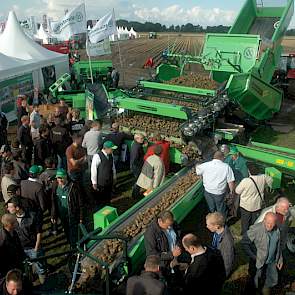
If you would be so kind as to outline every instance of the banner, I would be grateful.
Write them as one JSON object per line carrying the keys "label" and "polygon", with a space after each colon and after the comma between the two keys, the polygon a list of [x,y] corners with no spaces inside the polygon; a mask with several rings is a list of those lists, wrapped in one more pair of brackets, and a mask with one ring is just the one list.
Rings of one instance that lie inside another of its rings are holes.
{"label": "banner", "polygon": [[117,34],[116,24],[115,19],[114,12],[111,12],[100,19],[96,24],[89,32],[88,34],[90,42],[94,44],[99,42],[105,39],[108,39],[110,35]]}
{"label": "banner", "polygon": [[84,3],[68,12],[60,21],[50,23],[51,27],[51,31],[54,36],[60,40],[69,40],[71,36],[82,33],[86,32],[87,28],[86,27],[86,20],[85,5]]}
{"label": "banner", "polygon": [[92,57],[97,56],[106,55],[110,55],[111,53],[111,48],[109,39],[107,39],[95,44],[93,44],[88,41],[87,40],[86,45],[87,55]]}

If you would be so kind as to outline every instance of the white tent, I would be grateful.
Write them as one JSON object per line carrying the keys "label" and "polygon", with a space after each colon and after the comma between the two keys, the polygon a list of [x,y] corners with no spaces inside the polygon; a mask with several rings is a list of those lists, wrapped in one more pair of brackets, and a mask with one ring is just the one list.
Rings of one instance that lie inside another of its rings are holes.
{"label": "white tent", "polygon": [[50,39],[52,39],[52,36],[47,32],[45,30],[43,26],[43,24],[41,24],[39,29],[35,35],[33,36],[37,39],[42,40],[43,45],[44,44],[48,44],[50,43]]}
{"label": "white tent", "polygon": [[138,36],[137,32],[135,31],[133,27],[131,27],[130,33],[130,37],[135,38],[139,37]]}
{"label": "white tent", "polygon": [[36,43],[25,34],[18,21],[14,12],[10,12],[8,18],[4,32],[0,36],[0,53],[14,59],[18,59],[20,63],[14,68],[12,68],[9,75],[5,77],[5,73],[9,72],[0,69],[0,80],[7,79],[12,76],[16,76],[22,73],[32,73],[34,82],[34,86],[43,89],[44,85],[44,81],[41,69],[50,66],[54,66],[55,72],[57,78],[69,70],[68,61],[68,56],[51,51],[50,51]]}

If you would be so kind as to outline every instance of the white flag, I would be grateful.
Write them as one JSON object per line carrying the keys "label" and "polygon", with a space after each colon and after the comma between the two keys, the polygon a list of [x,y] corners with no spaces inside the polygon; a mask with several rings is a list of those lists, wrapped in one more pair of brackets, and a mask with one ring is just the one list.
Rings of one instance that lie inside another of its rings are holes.
{"label": "white flag", "polygon": [[109,39],[104,39],[104,40],[95,44],[93,44],[88,41],[87,40],[86,45],[87,55],[90,56],[94,57],[95,56],[107,55],[111,54],[111,50],[110,43]]}
{"label": "white flag", "polygon": [[86,27],[86,20],[85,5],[84,3],[68,12],[60,21],[50,23],[51,27],[51,30],[52,34],[60,40],[69,40],[71,36],[82,33],[86,32],[87,28]]}
{"label": "white flag", "polygon": [[97,43],[105,39],[114,34],[117,34],[114,12],[111,12],[106,15],[99,20],[93,28],[89,31],[88,35],[91,42],[92,43]]}

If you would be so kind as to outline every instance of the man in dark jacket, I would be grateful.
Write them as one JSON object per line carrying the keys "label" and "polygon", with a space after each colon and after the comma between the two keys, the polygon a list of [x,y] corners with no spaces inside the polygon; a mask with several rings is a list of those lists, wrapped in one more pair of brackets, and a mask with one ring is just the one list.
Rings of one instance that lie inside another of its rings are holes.
{"label": "man in dark jacket", "polygon": [[30,166],[32,158],[33,144],[31,133],[29,125],[29,117],[27,116],[23,116],[21,119],[22,125],[19,127],[17,135],[18,141],[19,141],[21,146],[22,152],[23,161],[29,166]]}
{"label": "man in dark jacket", "polygon": [[118,149],[114,151],[113,155],[116,168],[117,170],[120,160],[121,153],[122,149],[122,145],[123,145],[125,140],[131,140],[133,139],[133,135],[124,132],[120,132],[120,128],[118,123],[113,123],[111,129],[111,133],[107,134],[104,141],[112,141],[118,148]]}
{"label": "man in dark jacket", "polygon": [[127,282],[126,295],[138,295],[147,294],[158,295],[162,295],[166,294],[166,288],[165,284],[161,281],[159,276],[160,270],[160,260],[159,256],[155,255],[151,255],[146,258],[144,267],[145,271],[139,276],[134,276],[129,278]]}
{"label": "man in dark jacket", "polygon": [[171,273],[170,266],[171,261],[176,257],[180,256],[181,252],[180,243],[180,233],[178,228],[174,221],[174,215],[169,211],[164,211],[149,225],[144,234],[144,238],[146,253],[147,256],[152,255],[158,255],[160,258],[160,265],[163,275],[167,276]]}
{"label": "man in dark jacket", "polygon": [[40,138],[36,140],[34,148],[34,164],[44,166],[45,162],[44,162],[46,158],[50,157],[52,154],[52,146],[51,141],[49,138],[49,130],[46,126],[42,125],[39,129]]}
{"label": "man in dark jacket", "polygon": [[27,104],[27,100],[26,97],[23,97],[21,100],[21,104],[18,108],[17,106],[17,125],[19,128],[22,124],[21,119],[23,116],[28,116]]}
{"label": "man in dark jacket", "polygon": [[0,295],[28,295],[32,294],[32,289],[31,284],[28,283],[23,277],[21,270],[17,269],[13,269],[9,271],[8,272],[5,278],[3,278],[0,282]]}
{"label": "man in dark jacket", "polygon": [[55,124],[56,122],[56,125],[51,131],[50,137],[53,147],[54,154],[57,156],[58,162],[57,169],[61,168],[66,169],[67,167],[66,148],[71,144],[71,140],[68,129],[66,127],[62,126],[61,118],[57,118]]}
{"label": "man in dark jacket", "polygon": [[229,228],[225,224],[225,220],[223,215],[219,212],[215,212],[213,213],[209,213],[206,217],[206,224],[208,229],[213,233],[212,248],[220,251],[222,257],[224,262],[226,272],[226,276],[229,277],[233,269],[234,263],[235,254],[234,247],[234,240]]}
{"label": "man in dark jacket", "polygon": [[41,182],[39,182],[38,177],[42,171],[44,169],[40,166],[33,165],[29,170],[29,178],[30,179],[21,181],[21,196],[24,198],[31,200],[34,205],[33,211],[39,214],[40,218],[43,216],[43,212],[47,209],[46,206],[46,201],[45,194],[43,186]]}
{"label": "man in dark jacket", "polygon": [[[20,241],[25,253],[29,258],[33,259],[42,256],[41,244],[42,228],[42,221],[35,212],[25,209],[21,202],[21,198],[17,197],[12,197],[7,203],[7,209],[9,213],[15,215],[17,219],[17,225],[15,229],[19,237]],[[45,279],[45,270],[41,262],[34,262],[34,266],[39,277],[40,283],[43,284]]]}
{"label": "man in dark jacket", "polygon": [[135,183],[138,178],[141,172],[144,162],[144,152],[143,148],[144,140],[144,136],[141,134],[135,134],[134,137],[134,141],[132,144],[130,154],[130,167],[131,171],[135,178]]}
{"label": "man in dark jacket", "polygon": [[16,217],[11,214],[4,214],[1,220],[3,228],[0,229],[0,262],[1,260],[0,267],[0,279],[6,276],[7,272],[11,269],[16,268],[22,269],[22,263],[25,258],[25,254],[21,245],[20,240],[15,230],[17,223]]}
{"label": "man in dark jacket", "polygon": [[8,121],[6,117],[5,113],[4,113],[0,111],[0,146],[7,144],[7,135]]}
{"label": "man in dark jacket", "polygon": [[191,263],[188,267],[185,273],[184,280],[184,290],[183,294],[193,294],[197,292],[200,294],[204,294],[217,295],[221,294],[222,287],[226,277],[224,265],[223,260],[219,252],[213,250],[209,248],[203,247],[199,238],[192,234],[188,234],[182,239],[182,243],[184,248],[191,256]]}
{"label": "man in dark jacket", "polygon": [[52,192],[51,219],[52,223],[56,223],[58,218],[60,219],[65,232],[67,238],[72,248],[74,248],[78,239],[78,224],[83,222],[83,201],[81,192],[77,183],[73,182],[68,178],[65,169],[58,169],[56,175],[56,182],[53,183]]}

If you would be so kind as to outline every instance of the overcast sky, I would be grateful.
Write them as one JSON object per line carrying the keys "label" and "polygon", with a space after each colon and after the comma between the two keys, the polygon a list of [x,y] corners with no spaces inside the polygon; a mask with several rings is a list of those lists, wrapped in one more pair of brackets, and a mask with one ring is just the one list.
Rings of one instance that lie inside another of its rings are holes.
{"label": "overcast sky", "polygon": [[[87,16],[88,19],[95,19],[99,18],[114,8],[117,19],[137,20],[142,22],[146,21],[159,22],[166,25],[175,24],[184,24],[190,22],[194,24],[200,24],[204,26],[220,24],[229,25],[234,21],[236,15],[242,7],[244,0],[159,0],[150,0],[146,1],[134,0],[109,0],[105,1],[99,0],[85,0]],[[8,0],[0,0],[0,18],[5,19],[9,11],[13,9],[16,13],[19,19],[29,16],[36,16],[39,18],[46,13],[53,18],[57,18],[63,15],[65,9],[69,9],[73,8],[73,2],[77,5],[82,1],[64,0],[20,0],[16,1]],[[292,27],[295,27],[295,22],[293,17]]]}

